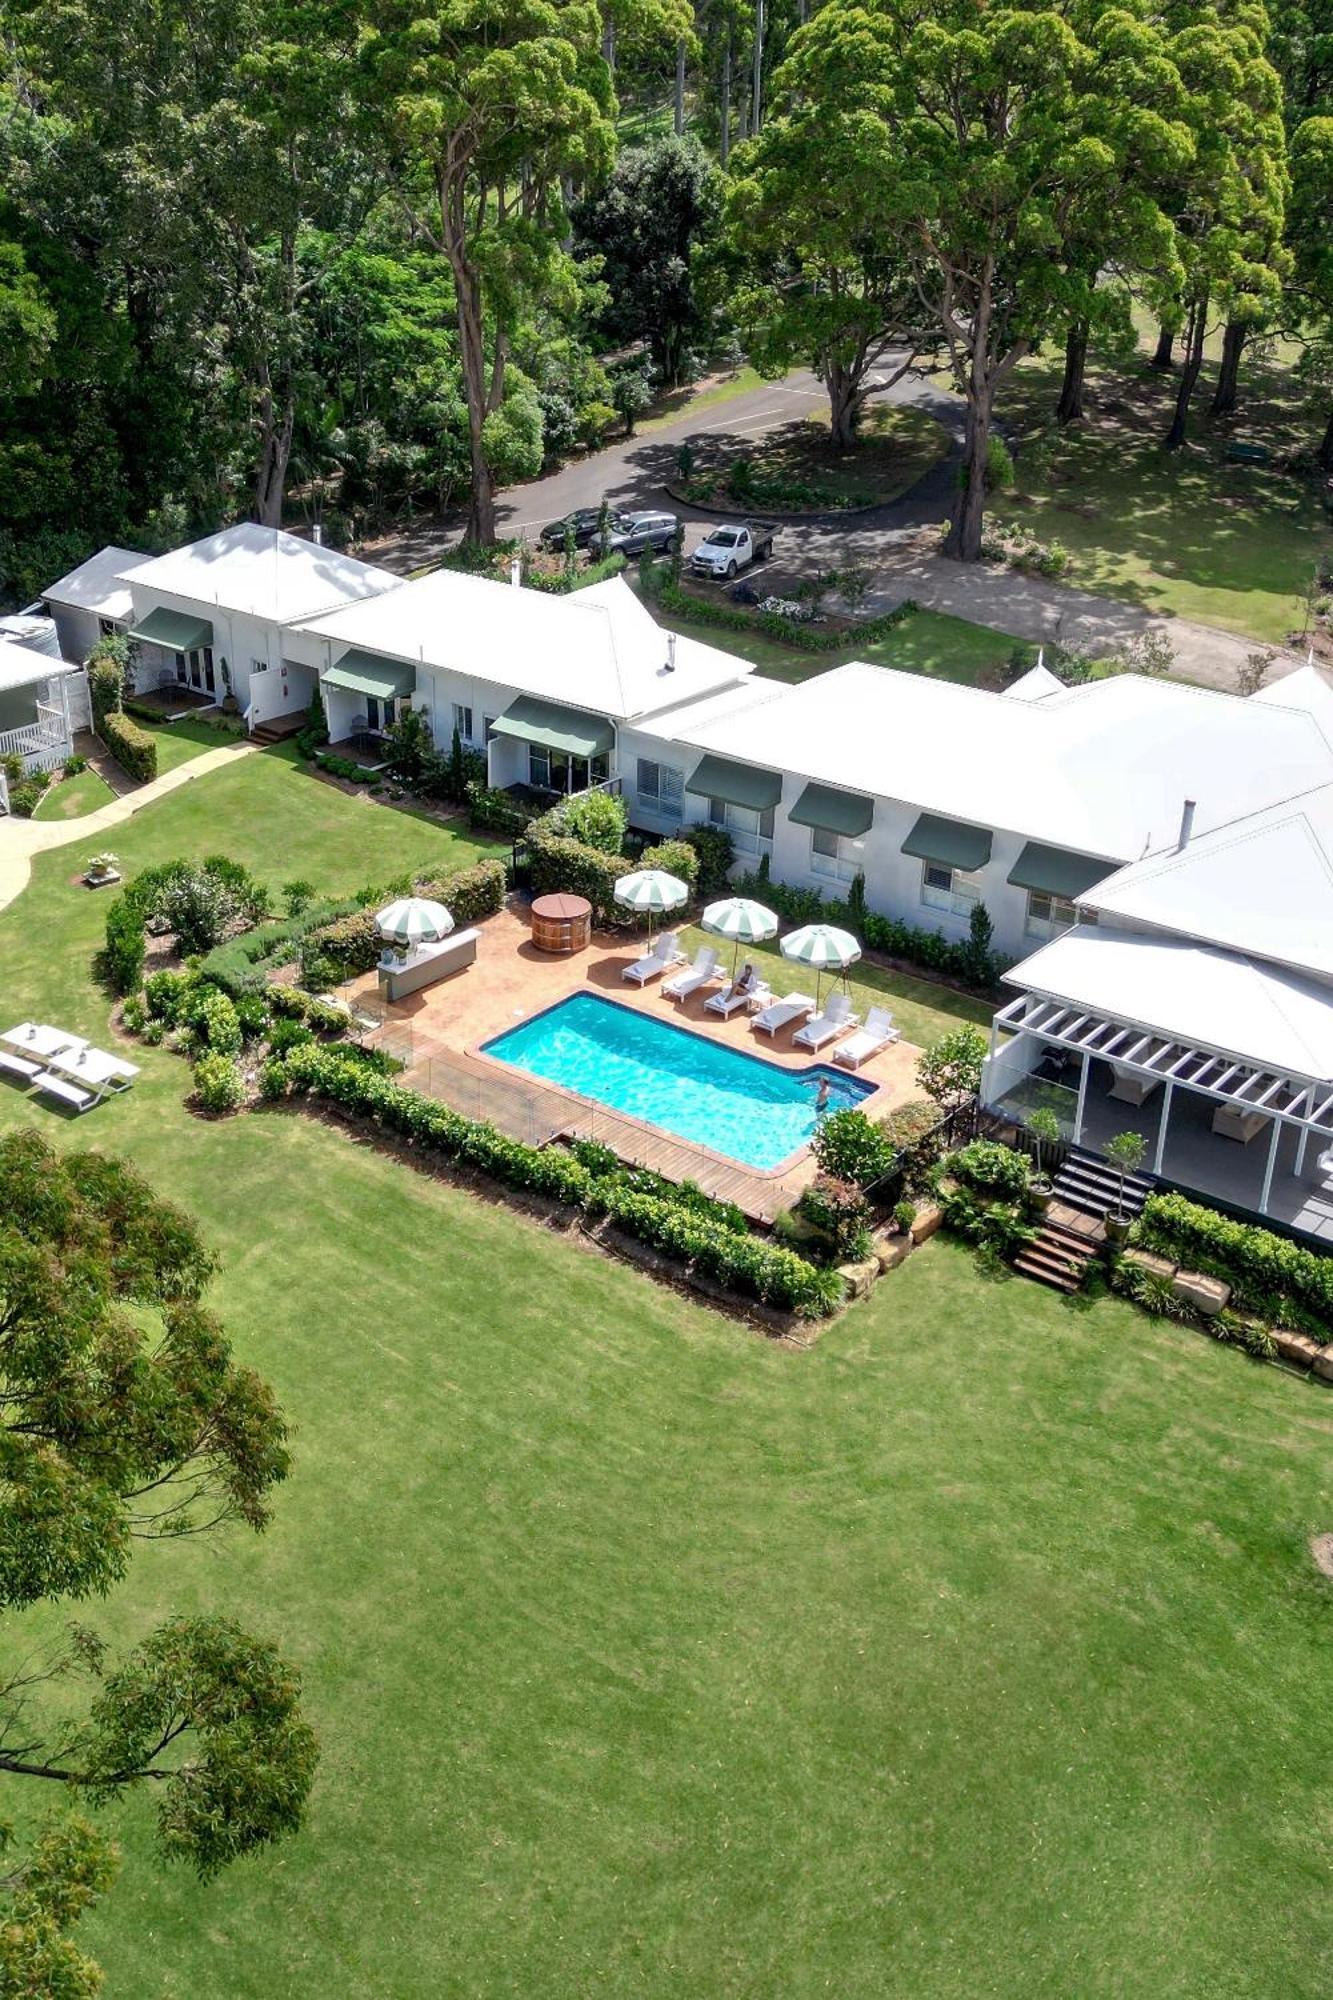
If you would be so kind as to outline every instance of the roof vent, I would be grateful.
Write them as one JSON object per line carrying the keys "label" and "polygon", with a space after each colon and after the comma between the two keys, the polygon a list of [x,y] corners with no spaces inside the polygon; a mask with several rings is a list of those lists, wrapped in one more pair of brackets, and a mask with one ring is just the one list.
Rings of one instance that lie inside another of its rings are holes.
{"label": "roof vent", "polygon": [[310,537],[313,544],[318,547],[323,545],[323,533],[322,524],[316,522],[311,525],[310,532]]}
{"label": "roof vent", "polygon": [[669,633],[667,639],[667,657],[664,670],[669,673],[675,672],[675,661],[677,638],[676,633]]}
{"label": "roof vent", "polygon": [[1187,798],[1183,803],[1177,847],[1177,851],[1183,850],[1188,844],[1191,836],[1196,809],[1196,801]]}
{"label": "roof vent", "polygon": [[510,584],[516,588],[521,587],[522,581],[522,560],[521,555],[515,554],[511,561],[510,570]]}

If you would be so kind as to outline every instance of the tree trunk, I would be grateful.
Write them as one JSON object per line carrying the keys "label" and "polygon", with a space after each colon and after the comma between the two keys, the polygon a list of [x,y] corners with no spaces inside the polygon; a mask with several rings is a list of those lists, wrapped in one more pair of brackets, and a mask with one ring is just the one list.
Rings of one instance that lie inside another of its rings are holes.
{"label": "tree trunk", "polygon": [[732,92],[732,46],[730,25],[728,25],[724,41],[720,109],[720,162],[724,170],[728,165],[730,149],[731,100]]}
{"label": "tree trunk", "polygon": [[753,60],[751,132],[757,135],[761,126],[763,63],[763,46],[765,30],[765,0],[755,0],[755,34]]}
{"label": "tree trunk", "polygon": [[1228,322],[1224,334],[1220,369],[1209,411],[1210,417],[1217,418],[1233,413],[1237,404],[1239,367],[1248,331],[1245,326],[1234,322]]}
{"label": "tree trunk", "polygon": [[1056,414],[1058,424],[1062,426],[1081,419],[1084,415],[1083,394],[1089,327],[1086,319],[1072,323],[1067,334],[1064,373]]}
{"label": "tree trunk", "polygon": [[837,363],[832,363],[825,372],[825,385],[829,396],[831,440],[835,450],[851,450],[855,444],[862,408],[863,398],[859,375]]}
{"label": "tree trunk", "polygon": [[1151,364],[1155,369],[1170,370],[1173,365],[1173,350],[1175,335],[1174,330],[1163,323],[1159,329],[1157,346]]}
{"label": "tree trunk", "polygon": [[1172,422],[1165,441],[1166,450],[1178,450],[1186,440],[1190,406],[1201,368],[1209,302],[1206,295],[1192,303],[1185,332],[1185,348],[1180,382]]}
{"label": "tree trunk", "polygon": [[962,476],[943,552],[946,557],[965,562],[980,560],[985,498],[985,485],[993,389],[975,381],[979,371],[974,368],[974,384],[968,391]]}
{"label": "tree trunk", "polygon": [[284,381],[280,390],[276,390],[266,362],[261,365],[259,406],[261,428],[260,443],[253,490],[253,519],[268,527],[281,528],[287,475],[294,429],[295,407],[294,388],[289,378]]}
{"label": "tree trunk", "polygon": [[[483,429],[489,397],[485,359],[481,280],[466,253],[460,229],[452,227],[447,203],[443,203],[447,250],[455,285],[461,363],[468,419],[471,492],[467,540],[489,546],[497,540],[493,477],[485,452]],[[461,195],[455,209],[461,214]]]}
{"label": "tree trunk", "polygon": [[1333,474],[1333,412],[1330,413],[1318,454],[1318,462],[1322,471]]}
{"label": "tree trunk", "polygon": [[676,47],[675,87],[674,104],[674,132],[677,137],[683,136],[685,125],[685,98],[686,46],[684,40],[679,40]]}

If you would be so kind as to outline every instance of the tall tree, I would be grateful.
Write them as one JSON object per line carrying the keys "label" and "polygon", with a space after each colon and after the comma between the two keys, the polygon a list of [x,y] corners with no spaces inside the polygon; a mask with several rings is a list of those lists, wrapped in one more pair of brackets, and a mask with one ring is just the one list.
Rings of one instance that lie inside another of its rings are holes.
{"label": "tall tree", "polygon": [[[273,1488],[288,1472],[285,1426],[265,1383],[233,1360],[224,1332],[202,1301],[214,1265],[192,1224],[123,1163],[94,1153],[58,1154],[31,1131],[0,1138],[0,1608],[12,1613],[38,1603],[100,1595],[124,1578],[136,1539],[175,1540],[236,1520],[263,1529]],[[219,1616],[171,1619],[115,1664],[87,1631],[45,1663],[28,1654],[0,1677],[0,1773],[46,1783],[96,1804],[148,1784],[155,1793],[160,1848],[206,1875],[299,1826],[317,1758],[313,1735],[300,1714],[298,1678],[270,1647]],[[94,1992],[95,1972],[67,1940],[68,1926],[111,1879],[111,1850],[85,1819],[58,1821],[0,1881],[0,1990],[17,1993]],[[92,1677],[97,1688],[82,1724],[44,1712],[50,1685],[78,1672]],[[12,1845],[12,1830],[0,1824],[0,1848]]]}
{"label": "tall tree", "polygon": [[387,108],[390,139],[397,152],[401,197],[421,238],[448,261],[454,283],[471,468],[470,540],[495,541],[494,480],[487,434],[502,408],[509,343],[522,298],[549,282],[566,234],[561,180],[598,180],[610,167],[614,144],[610,75],[602,51],[603,23],[592,0],[505,0],[383,0],[366,35],[366,74],[370,103]]}
{"label": "tall tree", "polygon": [[1322,471],[1333,474],[1333,230],[1329,227],[1333,208],[1333,116],[1317,116],[1306,119],[1294,132],[1291,144],[1292,187],[1288,238],[1294,260],[1293,296],[1297,328],[1308,342],[1302,371],[1323,397],[1326,414],[1317,458]]}

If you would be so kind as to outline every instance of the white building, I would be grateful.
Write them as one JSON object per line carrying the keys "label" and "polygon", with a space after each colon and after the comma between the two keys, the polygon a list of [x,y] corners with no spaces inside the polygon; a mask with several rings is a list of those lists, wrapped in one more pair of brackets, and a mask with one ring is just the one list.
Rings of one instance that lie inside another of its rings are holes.
{"label": "white building", "polygon": [[109,545],[42,592],[42,601],[55,622],[63,658],[77,665],[83,665],[101,637],[124,635],[133,616],[133,603],[127,578],[130,572],[149,561],[144,554]]}
{"label": "white building", "polygon": [[[56,769],[72,754],[74,730],[88,725],[88,696],[86,676],[82,669],[0,635],[0,757],[21,759],[25,770]],[[7,804],[7,784],[0,787],[0,806]]]}

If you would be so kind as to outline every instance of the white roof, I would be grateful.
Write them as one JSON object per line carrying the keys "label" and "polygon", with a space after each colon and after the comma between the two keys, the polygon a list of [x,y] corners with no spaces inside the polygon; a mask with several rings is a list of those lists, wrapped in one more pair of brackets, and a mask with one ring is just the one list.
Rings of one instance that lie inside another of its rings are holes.
{"label": "white roof", "polygon": [[43,591],[42,596],[46,601],[89,611],[112,620],[127,620],[133,611],[127,576],[151,560],[140,553],[110,544]]}
{"label": "white roof", "polygon": [[1041,700],[1053,694],[1058,695],[1064,691],[1064,684],[1052,672],[1039,662],[1003,691],[1008,697],[1026,700]]}
{"label": "white roof", "polygon": [[678,639],[671,671],[669,639],[621,577],[563,597],[456,571],[438,570],[375,600],[307,621],[304,628],[333,642],[333,665],[350,648],[457,673],[623,720],[682,703],[727,683],[741,683],[754,671],[750,663],[691,640]]}
{"label": "white roof", "polygon": [[338,551],[270,527],[244,522],[144,563],[133,572],[136,616],[148,607],[143,592],[152,591],[253,616],[279,625],[305,619],[338,606],[404,587],[400,577]]}
{"label": "white roof", "polygon": [[72,670],[63,662],[31,648],[0,637],[0,691],[46,682],[53,676]]}
{"label": "white roof", "polygon": [[1196,834],[1333,779],[1333,742],[1310,713],[1132,674],[1087,683],[1031,701],[855,662],[792,687],[774,686],[767,699],[706,722],[690,738],[699,748],[1094,856],[1124,862],[1165,846],[1177,836],[1185,798],[1196,800]]}
{"label": "white roof", "polygon": [[1320,1083],[1333,1078],[1333,993],[1299,976],[1253,963],[1243,957],[1178,941],[1097,927],[1072,929],[1005,974],[1007,981],[1038,995],[1221,1054],[1285,1075]]}
{"label": "white roof", "polygon": [[1299,796],[1120,870],[1080,899],[1105,914],[1241,950],[1251,955],[1333,978],[1333,783]]}
{"label": "white roof", "polygon": [[1301,710],[1314,716],[1326,734],[1333,736],[1333,685],[1311,660],[1270,685],[1259,690],[1251,699],[1261,705]]}

